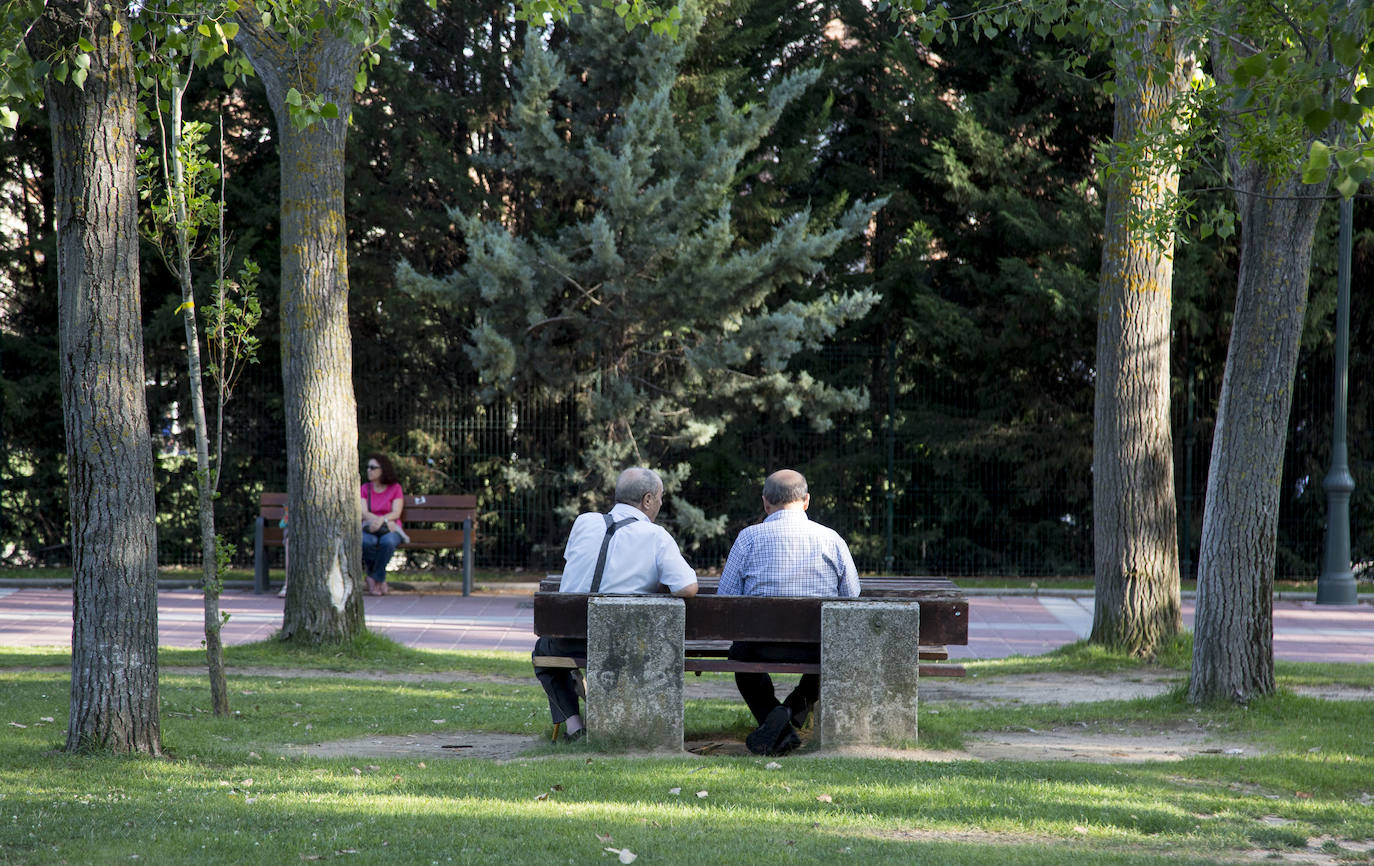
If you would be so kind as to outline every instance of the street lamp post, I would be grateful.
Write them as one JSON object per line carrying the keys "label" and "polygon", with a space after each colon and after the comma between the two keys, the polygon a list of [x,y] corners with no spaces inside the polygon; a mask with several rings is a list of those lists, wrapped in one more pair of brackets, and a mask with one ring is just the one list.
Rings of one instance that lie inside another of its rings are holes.
{"label": "street lamp post", "polygon": [[1344,198],[1340,205],[1337,324],[1334,351],[1334,403],[1331,464],[1323,484],[1327,497],[1328,506],[1323,569],[1318,580],[1316,603],[1326,605],[1352,605],[1356,603],[1356,587],[1351,568],[1350,519],[1350,498],[1355,486],[1348,464],[1347,433],[1347,411],[1351,260],[1352,250],[1352,199]]}

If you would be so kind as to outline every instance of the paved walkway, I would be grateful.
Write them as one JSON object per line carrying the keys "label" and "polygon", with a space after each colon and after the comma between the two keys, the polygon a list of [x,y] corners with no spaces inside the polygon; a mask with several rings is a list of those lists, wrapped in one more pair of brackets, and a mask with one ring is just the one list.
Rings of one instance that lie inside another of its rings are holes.
{"label": "paved walkway", "polygon": [[[367,627],[411,647],[441,650],[528,650],[532,645],[532,598],[527,594],[424,595],[396,592],[386,597],[365,597]],[[970,597],[969,646],[950,648],[951,659],[981,659],[1040,654],[1087,636],[1092,624],[1092,597],[976,595]],[[1274,609],[1275,655],[1279,659],[1303,661],[1374,662],[1374,607],[1365,602],[1352,607],[1317,606],[1312,601],[1278,600]],[[72,593],[69,589],[0,588],[0,646],[70,646]],[[231,615],[223,633],[226,645],[240,644],[268,638],[280,627],[284,601],[272,595],[256,595],[247,591],[227,591],[221,598],[221,609]],[[202,595],[192,590],[165,590],[159,593],[160,646],[198,647],[203,637]],[[1193,626],[1193,602],[1184,600],[1185,625]]]}

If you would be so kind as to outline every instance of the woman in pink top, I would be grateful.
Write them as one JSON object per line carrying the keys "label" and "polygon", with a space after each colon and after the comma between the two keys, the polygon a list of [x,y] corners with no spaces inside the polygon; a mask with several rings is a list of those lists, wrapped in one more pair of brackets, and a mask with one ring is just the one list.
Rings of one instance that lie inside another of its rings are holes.
{"label": "woman in pink top", "polygon": [[362,533],[362,553],[368,593],[374,595],[386,595],[389,591],[386,581],[386,568],[396,548],[405,539],[400,520],[404,502],[404,494],[395,474],[393,465],[385,455],[375,453],[369,455],[366,462],[366,481],[362,484],[360,494],[363,500]]}

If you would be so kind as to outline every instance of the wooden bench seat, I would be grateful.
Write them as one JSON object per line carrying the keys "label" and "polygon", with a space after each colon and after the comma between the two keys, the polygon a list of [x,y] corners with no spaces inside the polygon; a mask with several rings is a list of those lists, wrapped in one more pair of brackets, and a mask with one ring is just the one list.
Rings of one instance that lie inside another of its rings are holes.
{"label": "wooden bench seat", "polygon": [[[399,550],[432,550],[461,548],[463,552],[463,596],[470,596],[472,585],[474,527],[477,513],[476,495],[467,494],[405,495],[401,520],[411,541],[399,545]],[[259,513],[255,523],[254,558],[254,588],[257,593],[266,592],[269,584],[266,546],[282,547],[284,531],[278,524],[286,513],[287,494],[278,492],[261,493]]]}
{"label": "wooden bench seat", "polygon": [[[826,598],[716,596],[718,577],[700,577],[697,596],[686,599],[686,641],[750,641],[820,643],[820,605],[844,599]],[[968,645],[968,603],[962,592],[949,579],[921,577],[877,577],[861,579],[861,599],[890,598],[920,602],[920,639],[923,646]],[[558,578],[544,578],[534,599],[534,633],[540,636],[585,639],[587,594],[557,592]]]}
{"label": "wooden bench seat", "polygon": [[[820,664],[780,662],[746,662],[725,658],[731,642],[738,640],[819,644],[821,605],[844,599],[829,598],[716,596],[718,577],[700,577],[697,596],[685,599],[684,670],[699,674],[704,671],[723,672],[820,673]],[[944,578],[922,577],[874,577],[861,579],[861,599],[911,600],[920,603],[920,646],[914,648],[913,659],[921,676],[965,676],[965,669],[959,665],[931,663],[948,660],[947,645],[968,645],[968,600],[955,584]],[[539,636],[586,639],[588,594],[558,592],[559,577],[545,577],[534,599],[534,632]],[[577,668],[585,667],[585,658],[570,656],[537,656],[535,666]]]}

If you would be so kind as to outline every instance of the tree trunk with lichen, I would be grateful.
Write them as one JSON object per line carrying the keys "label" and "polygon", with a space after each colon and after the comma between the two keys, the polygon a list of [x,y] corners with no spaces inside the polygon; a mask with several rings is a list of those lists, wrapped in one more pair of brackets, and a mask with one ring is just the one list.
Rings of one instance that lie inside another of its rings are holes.
{"label": "tree trunk with lichen", "polygon": [[84,37],[94,44],[84,82],[46,80],[45,95],[53,142],[56,205],[61,385],[70,502],[73,592],[71,701],[65,749],[160,754],[157,636],[157,571],[152,439],[146,410],[143,342],[139,288],[135,130],[137,89],[127,16],[120,5],[105,6],[92,2],[51,2],[29,36],[29,51],[37,57],[68,49]]}
{"label": "tree trunk with lichen", "polygon": [[[276,120],[281,168],[281,287],[282,353],[290,524],[289,585],[281,638],[316,645],[349,640],[364,631],[356,406],[352,383],[344,206],[344,148],[360,46],[321,30],[313,31],[305,44],[293,49],[279,33],[266,28],[250,9],[241,12],[238,40],[266,89]],[[340,117],[302,126],[291,116],[290,89],[317,95],[339,106]]]}
{"label": "tree trunk with lichen", "polygon": [[1307,296],[1311,250],[1322,202],[1295,172],[1280,177],[1253,165],[1233,165],[1241,229],[1240,260],[1235,311],[1217,415],[1200,542],[1194,650],[1188,697],[1194,704],[1226,699],[1242,703],[1274,691],[1272,590],[1283,456]]}
{"label": "tree trunk with lichen", "polygon": [[[1264,166],[1250,159],[1243,144],[1229,129],[1222,133],[1234,187],[1241,234],[1236,300],[1216,419],[1200,542],[1192,667],[1187,698],[1196,704],[1225,700],[1240,703],[1275,691],[1272,598],[1281,473],[1308,291],[1311,254],[1318,217],[1324,202],[1322,187],[1302,183],[1300,158],[1306,153],[1306,142],[1297,142],[1292,166]],[[1232,68],[1213,45],[1213,71],[1220,83],[1231,85]]]}
{"label": "tree trunk with lichen", "polygon": [[[1164,217],[1178,186],[1177,162],[1167,154],[1147,154],[1149,160],[1118,164],[1105,181],[1106,213],[1099,296],[1093,468],[1094,502],[1095,612],[1090,642],[1148,657],[1181,630],[1177,525],[1170,418],[1170,343],[1173,236],[1155,237],[1147,227],[1149,220]],[[1141,48],[1144,58],[1159,53],[1153,44],[1141,44],[1119,50],[1113,141],[1124,147],[1161,133],[1161,124],[1172,123],[1170,110],[1188,83],[1193,59],[1170,45],[1165,55],[1172,60],[1173,75],[1158,79],[1131,58],[1131,47]]]}

